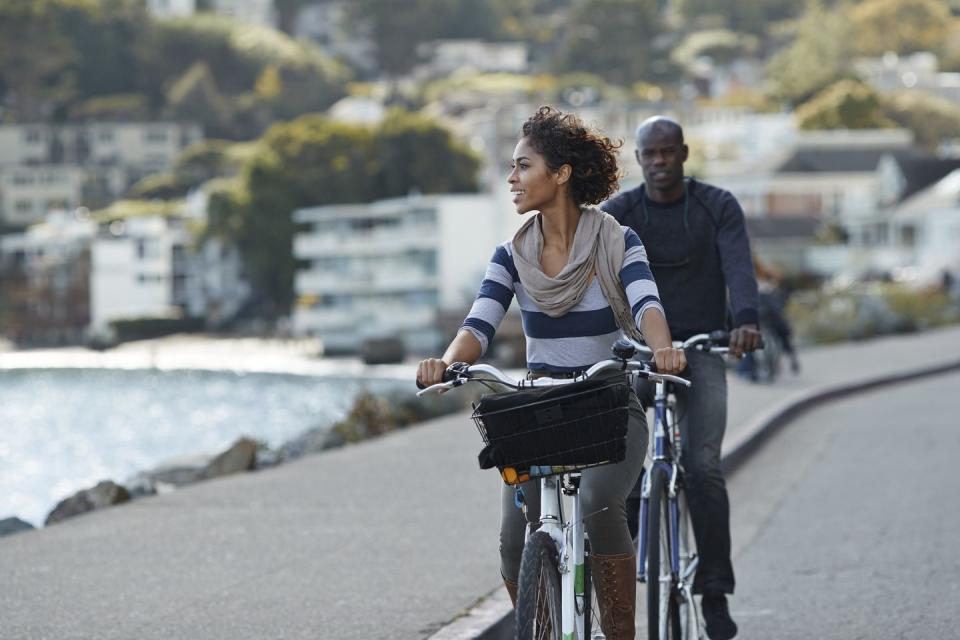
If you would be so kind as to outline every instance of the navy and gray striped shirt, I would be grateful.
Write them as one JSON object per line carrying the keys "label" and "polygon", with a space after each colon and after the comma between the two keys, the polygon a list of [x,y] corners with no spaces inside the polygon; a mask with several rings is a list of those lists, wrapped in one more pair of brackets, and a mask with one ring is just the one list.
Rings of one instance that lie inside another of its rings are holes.
{"label": "navy and gray striped shirt", "polygon": [[[580,371],[610,356],[610,348],[620,333],[612,310],[600,287],[598,279],[594,277],[581,302],[563,316],[552,318],[543,312],[526,293],[520,280],[513,260],[512,243],[508,241],[497,247],[489,264],[477,297],[462,327],[470,331],[479,341],[485,353],[515,294],[519,304],[526,341],[527,361],[529,369],[559,372]],[[654,307],[663,313],[656,285],[647,262],[646,252],[637,234],[628,227],[623,227],[626,247],[624,259],[619,275],[638,328],[643,312]]]}

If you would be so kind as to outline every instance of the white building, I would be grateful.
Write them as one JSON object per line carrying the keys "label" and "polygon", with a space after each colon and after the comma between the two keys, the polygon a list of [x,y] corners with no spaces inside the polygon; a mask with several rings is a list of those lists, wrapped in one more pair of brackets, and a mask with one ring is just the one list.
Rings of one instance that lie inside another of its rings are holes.
{"label": "white building", "polygon": [[939,71],[939,60],[933,52],[917,52],[909,55],[901,56],[893,52],[889,52],[880,57],[859,59],[855,64],[855,69],[864,80],[879,91],[884,92],[911,90],[919,90],[928,92],[954,102],[960,102],[960,73]]}
{"label": "white building", "polygon": [[527,44],[520,42],[493,42],[477,39],[446,39],[425,43],[418,48],[418,55],[429,61],[419,67],[417,74],[427,76],[442,76],[458,71],[524,73],[529,69]]}
{"label": "white building", "polygon": [[229,17],[238,21],[272,28],[276,27],[277,18],[273,0],[212,0],[211,7],[215,13]]}
{"label": "white building", "polygon": [[179,317],[188,306],[191,295],[187,259],[187,247],[194,241],[180,220],[158,216],[146,216],[111,223],[94,241],[91,250],[91,332],[95,335],[108,335],[111,320],[147,317]]}
{"label": "white building", "polygon": [[784,156],[767,162],[765,167],[755,167],[735,175],[726,175],[715,181],[736,195],[747,216],[812,217],[825,222],[834,221],[842,224],[872,214],[876,207],[878,186],[877,167],[881,157],[886,154],[910,151],[913,144],[912,134],[905,129],[852,131],[844,130],[799,132],[793,145],[784,149]]}
{"label": "white building", "polygon": [[72,209],[82,204],[93,208],[104,206],[121,195],[135,182],[145,175],[170,168],[183,149],[203,138],[202,128],[196,124],[169,122],[94,122],[68,125],[40,124],[0,125],[0,225],[24,226],[40,220],[52,209]]}
{"label": "white building", "polygon": [[191,16],[196,12],[196,0],[147,0],[147,10],[153,17],[161,19]]}
{"label": "white building", "polygon": [[504,212],[494,197],[483,195],[435,195],[391,199],[365,204],[324,206],[297,210],[293,215],[297,225],[309,225],[309,230],[296,235],[293,253],[298,260],[309,262],[309,267],[297,273],[294,287],[299,300],[292,320],[295,332],[321,338],[327,351],[356,351],[367,338],[401,336],[408,348],[420,351],[435,351],[441,338],[436,325],[438,311],[466,312],[470,308],[496,244],[507,239],[502,233]]}
{"label": "white building", "polygon": [[43,221],[48,212],[58,210],[73,210],[79,207],[82,201],[85,172],[80,167],[63,165],[23,165],[12,167],[0,167],[0,224],[16,227],[26,227],[32,224]]}

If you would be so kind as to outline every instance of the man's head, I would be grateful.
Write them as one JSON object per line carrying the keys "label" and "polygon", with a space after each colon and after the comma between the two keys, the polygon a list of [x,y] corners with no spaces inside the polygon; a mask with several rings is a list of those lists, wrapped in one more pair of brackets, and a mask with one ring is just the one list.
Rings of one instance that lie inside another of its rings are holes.
{"label": "man's head", "polygon": [[674,119],[657,115],[646,120],[638,127],[636,135],[636,158],[642,169],[648,193],[653,200],[670,200],[679,197],[682,192],[684,173],[683,166],[688,157],[688,148],[684,141],[682,127]]}

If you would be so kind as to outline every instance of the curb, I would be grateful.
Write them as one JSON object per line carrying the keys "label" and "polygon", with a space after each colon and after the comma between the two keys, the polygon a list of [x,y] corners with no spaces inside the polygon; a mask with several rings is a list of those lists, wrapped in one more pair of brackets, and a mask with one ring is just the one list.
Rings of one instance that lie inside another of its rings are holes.
{"label": "curb", "polygon": [[[823,403],[889,385],[923,378],[960,369],[960,359],[936,365],[869,378],[851,383],[827,385],[799,393],[771,407],[749,422],[747,427],[740,432],[744,435],[733,441],[721,460],[721,466],[725,475],[730,475],[740,468],[781,428],[807,411]],[[503,588],[499,587],[480,598],[475,606],[428,638],[428,640],[513,640],[512,605]]]}

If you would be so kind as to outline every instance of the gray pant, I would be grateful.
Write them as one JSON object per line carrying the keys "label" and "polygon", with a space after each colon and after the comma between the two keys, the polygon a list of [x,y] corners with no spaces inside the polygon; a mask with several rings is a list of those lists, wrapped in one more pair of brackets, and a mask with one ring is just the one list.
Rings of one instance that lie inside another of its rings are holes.
{"label": "gray pant", "polygon": [[[635,551],[627,525],[625,503],[636,478],[641,471],[648,440],[646,417],[635,394],[631,393],[625,459],[620,463],[585,469],[582,473],[580,492],[582,512],[586,515],[585,524],[593,553],[599,555],[631,554]],[[538,526],[540,515],[540,479],[526,482],[521,485],[527,507],[526,516],[515,504],[516,487],[503,485],[501,492],[501,516],[500,539],[501,575],[512,582],[518,581],[522,552],[527,524],[533,529]],[[605,511],[595,513],[606,507]]]}

